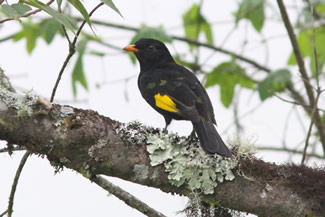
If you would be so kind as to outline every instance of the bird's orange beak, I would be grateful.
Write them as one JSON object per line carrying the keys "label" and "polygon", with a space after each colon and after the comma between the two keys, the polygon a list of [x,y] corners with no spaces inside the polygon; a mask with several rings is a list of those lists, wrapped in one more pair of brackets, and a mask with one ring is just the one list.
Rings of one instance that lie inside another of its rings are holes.
{"label": "bird's orange beak", "polygon": [[124,48],[123,49],[123,50],[135,53],[139,52],[139,49],[135,48],[135,45],[133,44],[131,45],[129,45]]}

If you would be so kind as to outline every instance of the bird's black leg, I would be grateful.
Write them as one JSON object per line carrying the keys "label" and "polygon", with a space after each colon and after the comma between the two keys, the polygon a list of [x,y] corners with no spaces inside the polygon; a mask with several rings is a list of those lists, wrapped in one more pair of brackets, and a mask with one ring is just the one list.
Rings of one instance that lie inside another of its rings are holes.
{"label": "bird's black leg", "polygon": [[166,123],[164,130],[163,128],[163,132],[168,133],[168,130],[167,129],[169,124],[171,123],[172,119],[168,117],[165,117],[164,115],[165,121],[165,125]]}
{"label": "bird's black leg", "polygon": [[195,138],[196,136],[196,132],[194,128],[194,126],[190,135],[191,138]]}

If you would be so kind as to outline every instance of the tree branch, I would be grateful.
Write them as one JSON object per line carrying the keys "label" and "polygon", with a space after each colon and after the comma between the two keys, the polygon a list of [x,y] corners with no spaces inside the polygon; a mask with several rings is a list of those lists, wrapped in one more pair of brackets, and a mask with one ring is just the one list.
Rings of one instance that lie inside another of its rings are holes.
{"label": "tree branch", "polygon": [[[310,108],[312,108],[308,110],[309,115],[310,114],[312,113],[313,108],[317,107],[316,102],[315,96],[313,91],[313,87],[311,83],[307,72],[305,67],[303,58],[301,54],[300,48],[297,41],[294,31],[287,13],[286,10],[285,6],[282,0],[277,0],[277,1],[283,21],[289,36],[298,65],[299,69],[305,88],[309,101]],[[318,111],[316,111],[314,117],[315,115],[315,124],[318,130],[318,131],[323,148],[323,151],[325,155],[325,134],[324,127],[322,123],[321,117]]]}
{"label": "tree branch", "polygon": [[106,179],[100,176],[96,176],[92,178],[91,177],[91,181],[95,182],[96,184],[117,197],[123,201],[129,206],[136,209],[145,215],[152,217],[162,217],[166,216],[162,214],[152,208],[134,196],[117,186],[110,182]]}
{"label": "tree branch", "polygon": [[5,211],[4,212],[0,214],[0,217],[6,216],[5,215],[9,212],[7,210]]}
{"label": "tree branch", "polygon": [[15,175],[11,190],[9,198],[7,213],[8,217],[11,217],[13,212],[13,203],[16,190],[17,185],[23,168],[31,152],[30,151],[26,151],[21,160],[18,168]]}
{"label": "tree branch", "polygon": [[[154,136],[164,138],[169,138],[172,145],[179,145],[178,141],[188,141],[184,138],[165,134],[158,129],[148,128],[138,124],[125,125],[90,110],[83,110],[64,105],[54,104],[50,107],[41,103],[37,96],[31,95],[23,95],[9,91],[0,84],[0,139],[24,147],[31,152],[46,156],[53,166],[70,168],[90,178],[100,174],[116,177],[136,183],[161,189],[162,191],[175,193],[193,197],[193,191],[189,189],[189,183],[185,183],[178,187],[170,184],[169,175],[164,164],[152,166],[151,156],[147,150],[147,146],[151,144],[148,139]],[[233,181],[226,181],[218,185],[213,194],[199,194],[200,199],[210,204],[217,204],[232,209],[256,214],[260,216],[325,216],[325,182],[325,171],[321,169],[313,169],[305,166],[287,165],[278,165],[266,163],[260,160],[239,160],[238,168],[243,176],[237,175]],[[184,152],[191,147],[195,150],[194,144],[189,142],[181,146],[181,151]],[[208,156],[203,154],[201,160],[207,160]],[[217,159],[210,164],[218,165]],[[195,154],[201,156],[199,150]],[[282,198],[277,201],[273,198]]]}

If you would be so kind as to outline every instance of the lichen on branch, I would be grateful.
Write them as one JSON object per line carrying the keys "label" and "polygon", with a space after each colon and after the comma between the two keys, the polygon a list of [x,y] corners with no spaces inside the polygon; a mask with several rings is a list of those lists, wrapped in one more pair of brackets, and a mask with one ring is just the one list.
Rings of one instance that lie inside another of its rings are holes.
{"label": "lichen on branch", "polygon": [[121,124],[116,130],[116,132],[121,134],[128,142],[135,143],[147,143],[146,149],[149,155],[151,166],[163,165],[168,176],[169,183],[177,187],[187,184],[188,190],[202,192],[205,194],[213,194],[218,183],[222,183],[226,180],[231,182],[235,177],[234,173],[238,167],[239,159],[243,156],[247,157],[253,154],[252,148],[243,147],[233,145],[234,147],[241,156],[236,155],[230,158],[225,158],[217,154],[211,155],[205,153],[200,147],[198,139],[196,138],[180,136],[176,133],[170,133],[168,134],[162,130],[158,130],[151,127],[147,127],[138,122],[131,122],[127,124]]}

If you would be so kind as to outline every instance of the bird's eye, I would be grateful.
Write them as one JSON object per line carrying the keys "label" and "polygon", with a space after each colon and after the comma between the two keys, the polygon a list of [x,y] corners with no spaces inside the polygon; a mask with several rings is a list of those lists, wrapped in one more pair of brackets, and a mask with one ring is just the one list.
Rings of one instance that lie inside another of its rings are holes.
{"label": "bird's eye", "polygon": [[153,50],[154,48],[154,46],[152,45],[148,47],[150,48],[148,49]]}

